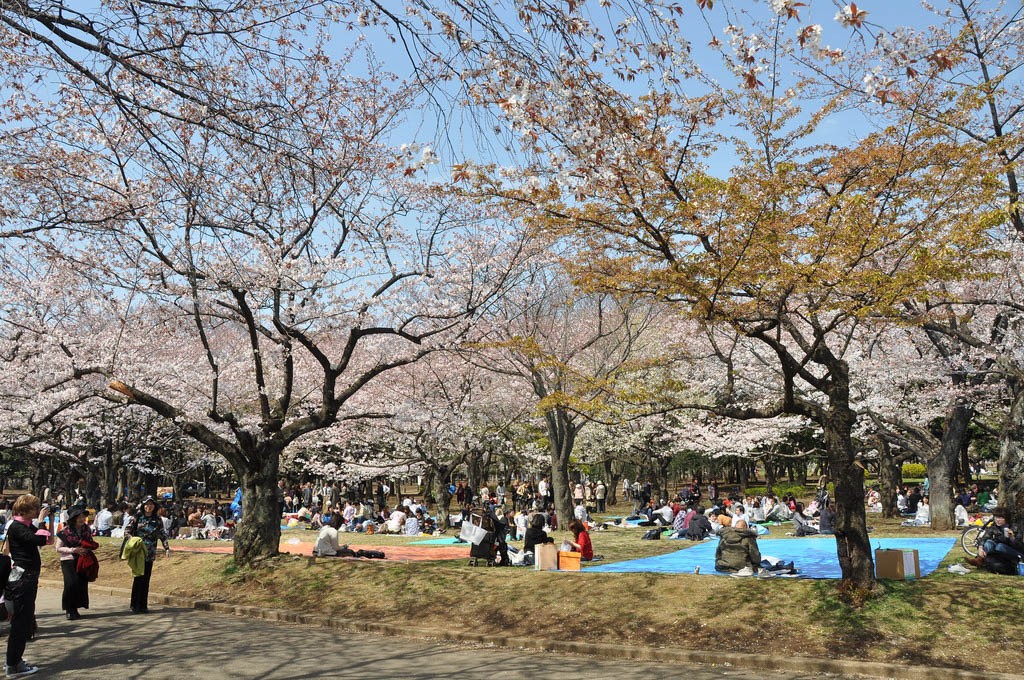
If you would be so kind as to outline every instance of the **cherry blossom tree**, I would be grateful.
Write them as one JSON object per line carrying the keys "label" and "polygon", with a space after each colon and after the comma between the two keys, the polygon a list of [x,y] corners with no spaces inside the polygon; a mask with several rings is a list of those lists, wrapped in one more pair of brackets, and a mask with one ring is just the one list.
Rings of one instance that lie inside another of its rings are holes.
{"label": "cherry blossom tree", "polygon": [[[775,14],[761,22],[723,8],[706,22],[725,71],[736,78],[732,90],[715,84],[687,50],[695,42],[677,19],[680,10],[590,14],[585,6],[552,6],[517,14],[522,26],[500,23],[516,39],[497,41],[496,11],[477,33],[459,29],[460,42],[487,53],[470,73],[478,100],[504,114],[530,158],[515,169],[466,168],[465,180],[530,219],[535,228],[575,243],[578,281],[595,290],[642,293],[677,304],[680,311],[707,324],[726,328],[760,346],[777,379],[773,399],[753,403],[737,400],[727,390],[710,411],[741,419],[799,416],[814,420],[823,431],[837,499],[838,556],[846,585],[868,589],[874,581],[863,506],[863,473],[852,437],[857,415],[851,403],[848,348],[867,320],[899,316],[903,302],[917,299],[938,282],[961,280],[986,257],[987,232],[1003,219],[993,203],[998,183],[986,179],[987,159],[960,136],[910,114],[848,145],[815,143],[839,102],[821,102],[790,73],[796,52],[809,40],[786,22],[799,9],[793,3],[774,3]],[[726,145],[735,161],[727,171],[710,172],[715,148]],[[864,18],[853,5],[836,18],[842,24],[855,24]],[[840,58],[835,51],[815,45],[820,56]],[[728,122],[742,132],[722,134]],[[524,44],[534,56],[520,61]]]}
{"label": "cherry blossom tree", "polygon": [[[34,236],[7,244],[8,257],[35,269],[33,277],[8,277],[8,299],[31,300],[38,306],[21,314],[25,333],[47,340],[67,373],[53,384],[65,385],[68,378],[84,379],[92,389],[153,411],[229,462],[242,484],[244,521],[235,540],[235,559],[247,564],[276,553],[280,531],[274,494],[282,451],[299,437],[334,424],[346,402],[378,376],[459,340],[515,268],[522,240],[492,213],[424,177],[435,159],[427,146],[390,144],[402,111],[412,104],[417,90],[386,74],[352,75],[350,59],[329,59],[325,39],[303,47],[302,59],[290,59],[285,45],[267,41],[242,64],[235,60],[198,64],[206,88],[230,90],[238,100],[260,103],[245,115],[277,132],[273,148],[239,140],[237,130],[196,124],[187,116],[152,116],[144,129],[124,117],[105,91],[97,95],[87,74],[63,83],[62,96],[38,113],[44,127],[21,126],[5,182],[18,194],[36,198],[4,215],[6,231]],[[50,300],[32,287],[37,280],[49,281],[56,296]],[[65,318],[39,311],[55,303],[71,310]],[[76,281],[72,294],[60,293],[58,279]],[[160,98],[160,85],[146,97]]]}
{"label": "cherry blossom tree", "polygon": [[[807,61],[818,73],[823,85],[839,92],[876,118],[885,119],[911,112],[950,134],[960,135],[991,160],[985,173],[1003,179],[999,198],[1010,226],[1006,233],[991,232],[1014,251],[1024,233],[1018,172],[1024,141],[1021,132],[1023,82],[1019,75],[1022,62],[1020,8],[1013,3],[983,3],[951,0],[923,5],[928,21],[917,27],[895,26],[883,12],[870,12],[847,22],[851,39],[843,62],[825,65]],[[966,396],[996,377],[1004,379],[1010,405],[1001,435],[1000,482],[1002,496],[1020,517],[1024,509],[1024,463],[1019,416],[1022,412],[1021,370],[1011,352],[1002,355],[1008,329],[1017,324],[1019,295],[997,299],[987,291],[976,290],[907,304],[907,317],[929,319],[924,329],[940,354],[953,360],[979,351],[987,355],[985,362],[964,362],[977,370],[955,372],[950,377],[959,395],[946,414],[940,453],[928,470],[933,483],[938,476],[941,490],[966,440],[967,425],[978,408]],[[1000,279],[1015,278],[1016,258],[1006,259],[1007,273],[992,273]],[[971,304],[986,306],[990,312],[967,311]]]}

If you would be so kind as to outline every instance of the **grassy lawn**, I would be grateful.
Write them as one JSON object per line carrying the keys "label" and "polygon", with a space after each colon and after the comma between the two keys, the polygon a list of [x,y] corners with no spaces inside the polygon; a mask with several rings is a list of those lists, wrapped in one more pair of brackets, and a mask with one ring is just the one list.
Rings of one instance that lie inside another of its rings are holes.
{"label": "grassy lawn", "polygon": [[[785,579],[736,579],[699,575],[563,573],[468,566],[468,560],[417,562],[310,559],[281,555],[271,567],[255,571],[236,568],[229,555],[178,552],[156,562],[152,591],[339,617],[410,625],[411,635],[453,629],[513,636],[533,636],[635,645],[728,650],[781,655],[798,655],[976,668],[980,658],[1000,658],[1000,669],[1024,668],[1024,647],[1020,643],[1024,614],[1022,579],[977,572],[964,576],[947,573],[945,567],[965,557],[958,544],[935,573],[919,581],[880,582],[876,596],[856,610],[836,598],[834,581]],[[685,541],[640,541],[640,529],[618,529],[592,533],[595,551],[614,561],[672,552],[690,545]],[[102,540],[100,585],[129,587],[131,573],[115,558],[120,541]],[[873,515],[874,536],[943,535],[926,529],[911,529]],[[388,546],[422,539],[345,535],[354,544]],[[44,550],[44,579],[61,579],[53,550]],[[314,532],[288,529],[283,539],[314,540]],[[187,549],[194,541],[174,541],[173,546]]]}

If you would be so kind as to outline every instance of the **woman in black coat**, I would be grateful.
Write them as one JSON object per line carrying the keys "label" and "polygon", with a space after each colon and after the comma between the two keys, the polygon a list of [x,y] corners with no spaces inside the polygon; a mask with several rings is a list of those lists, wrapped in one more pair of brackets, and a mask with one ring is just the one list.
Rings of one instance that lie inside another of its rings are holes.
{"label": "woman in black coat", "polygon": [[12,571],[4,592],[4,597],[10,621],[5,667],[5,673],[8,678],[26,676],[36,672],[38,668],[27,662],[22,657],[27,642],[31,635],[35,619],[35,604],[41,568],[39,548],[49,543],[49,533],[36,528],[31,522],[40,514],[41,503],[38,497],[26,493],[17,499],[13,507],[13,518],[9,526],[6,537],[12,562]]}
{"label": "woman in black coat", "polygon": [[76,507],[69,511],[66,526],[56,535],[55,548],[59,555],[64,584],[62,599],[62,607],[65,611],[67,620],[76,620],[80,618],[79,608],[89,608],[88,583],[87,576],[78,570],[79,556],[87,555],[98,546],[94,541],[87,520],[89,515],[84,508]]}

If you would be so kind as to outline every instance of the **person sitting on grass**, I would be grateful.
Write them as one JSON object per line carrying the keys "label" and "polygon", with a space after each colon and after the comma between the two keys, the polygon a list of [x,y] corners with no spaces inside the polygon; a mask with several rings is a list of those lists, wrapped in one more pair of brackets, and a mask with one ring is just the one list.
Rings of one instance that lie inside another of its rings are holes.
{"label": "person sitting on grass", "polygon": [[1010,525],[1010,513],[1007,508],[997,507],[993,512],[993,521],[986,528],[982,538],[982,545],[979,549],[977,558],[966,560],[974,566],[982,566],[989,555],[994,555],[1007,561],[1024,562],[1024,541],[1017,537]]}
{"label": "person sitting on grass", "polygon": [[746,526],[749,526],[750,522],[750,518],[742,504],[734,504],[731,509],[732,522],[743,521]]}
{"label": "person sitting on grass", "polygon": [[697,541],[702,541],[714,532],[711,522],[704,513],[702,508],[699,505],[694,508],[694,513],[691,517],[686,530],[685,537],[690,540]]}
{"label": "person sitting on grass", "polygon": [[533,552],[536,545],[546,543],[554,543],[554,540],[544,531],[545,521],[543,514],[538,513],[533,516],[530,526],[526,531],[523,552]]}
{"label": "person sitting on grass", "polygon": [[581,552],[581,561],[590,561],[594,559],[594,555],[592,543],[587,530],[584,524],[578,520],[569,523],[569,531],[574,535],[574,539],[569,542],[575,552]]}
{"label": "person sitting on grass", "polygon": [[754,499],[750,505],[749,515],[752,522],[765,522],[765,514],[760,502],[758,499]]}
{"label": "person sitting on grass", "polygon": [[795,528],[794,535],[799,536],[804,536],[815,535],[819,533],[819,529],[812,522],[804,513],[804,507],[802,503],[796,502],[793,514],[790,519],[793,523]]}
{"label": "person sitting on grass", "polygon": [[829,500],[822,509],[819,518],[819,532],[822,534],[833,534],[834,530],[836,514],[833,501]]}
{"label": "person sitting on grass", "polygon": [[421,529],[420,520],[422,517],[422,511],[417,510],[415,514],[409,514],[404,521],[403,533],[408,536],[419,536]]}
{"label": "person sitting on grass", "polygon": [[337,556],[340,548],[339,541],[339,529],[343,521],[342,515],[336,514],[332,516],[329,524],[321,528],[313,549],[313,555],[321,557]]}
{"label": "person sitting on grass", "polygon": [[733,526],[724,526],[720,533],[720,538],[715,557],[715,567],[717,571],[733,573],[740,575],[752,575],[756,574],[761,562],[761,557],[757,543],[757,536],[756,531],[749,529],[746,521],[741,519],[736,521]]}

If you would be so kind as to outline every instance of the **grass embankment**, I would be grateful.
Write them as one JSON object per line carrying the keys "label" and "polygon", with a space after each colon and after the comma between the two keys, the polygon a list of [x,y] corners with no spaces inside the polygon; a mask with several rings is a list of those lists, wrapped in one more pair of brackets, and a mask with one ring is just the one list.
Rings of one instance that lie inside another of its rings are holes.
{"label": "grass embankment", "polygon": [[[156,592],[352,619],[410,625],[411,635],[453,629],[512,636],[531,636],[610,643],[893,662],[978,669],[979,659],[999,659],[1000,670],[1024,668],[1024,645],[1020,644],[1024,613],[1022,579],[975,572],[965,577],[945,572],[945,567],[965,557],[958,544],[935,573],[920,581],[880,582],[877,594],[861,608],[850,608],[836,596],[834,580],[740,579],[692,575],[559,573],[468,566],[468,560],[425,562],[364,561],[302,558],[282,554],[268,569],[238,569],[228,555],[177,552],[156,562],[151,587]],[[613,561],[674,551],[689,545],[682,541],[640,541],[641,530],[616,529],[592,534],[596,551]],[[128,566],[116,560],[119,541],[102,540],[101,585],[130,587]],[[875,536],[938,535],[926,529],[906,529],[873,516]],[[415,538],[346,536],[353,544],[386,546],[410,542]],[[61,579],[53,550],[45,550],[44,578]],[[313,532],[289,530],[284,537],[313,541]],[[173,547],[187,549],[193,541],[174,541]]]}

